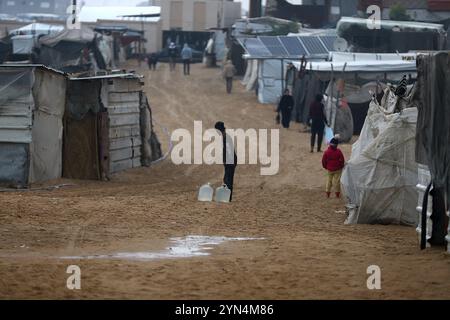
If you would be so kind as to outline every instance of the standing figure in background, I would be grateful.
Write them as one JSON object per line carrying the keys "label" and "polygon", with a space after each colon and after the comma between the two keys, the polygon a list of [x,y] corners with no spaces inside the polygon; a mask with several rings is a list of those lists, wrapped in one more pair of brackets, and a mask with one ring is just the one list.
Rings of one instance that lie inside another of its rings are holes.
{"label": "standing figure in background", "polygon": [[184,76],[185,75],[190,75],[190,65],[192,58],[192,49],[187,45],[189,44],[185,43],[183,48],[181,52],[181,57],[183,61]]}
{"label": "standing figure in background", "polygon": [[337,199],[340,198],[340,194],[341,190],[340,182],[343,169],[345,165],[345,160],[342,151],[338,147],[338,140],[334,137],[330,142],[329,147],[324,154],[322,160],[322,164],[323,168],[327,170],[326,194],[329,199],[333,186],[334,186]]}
{"label": "standing figure in background", "polygon": [[169,46],[168,51],[169,57],[170,71],[174,71],[175,69],[176,64],[177,50],[176,46],[174,42],[171,42]]}
{"label": "standing figure in background", "polygon": [[285,87],[292,93],[294,88],[296,75],[296,69],[293,64],[294,63],[289,63],[287,69],[285,77]]}
{"label": "standing figure in background", "polygon": [[323,98],[323,94],[317,94],[315,100],[310,107],[309,117],[309,121],[311,124],[311,153],[315,152],[314,151],[315,141],[317,135],[317,152],[321,152],[321,148],[325,129],[325,125],[328,125],[326,117],[324,111]]}
{"label": "standing figure in background", "polygon": [[231,60],[228,60],[224,66],[223,69],[223,76],[226,81],[226,89],[228,94],[230,94],[232,90],[232,88],[233,78],[236,73],[236,69]]}
{"label": "standing figure in background", "polygon": [[148,65],[150,70],[156,70],[156,66],[158,62],[158,57],[157,53],[151,53],[148,57]]}
{"label": "standing figure in background", "polygon": [[284,128],[289,128],[290,124],[292,111],[294,106],[294,100],[291,94],[289,89],[285,89],[284,93],[280,100],[279,105],[278,103],[277,113],[281,113],[281,122]]}

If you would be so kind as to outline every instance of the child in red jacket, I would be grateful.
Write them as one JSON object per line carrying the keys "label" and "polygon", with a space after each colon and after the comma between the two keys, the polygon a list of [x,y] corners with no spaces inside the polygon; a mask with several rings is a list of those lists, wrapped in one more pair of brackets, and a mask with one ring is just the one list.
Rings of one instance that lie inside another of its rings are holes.
{"label": "child in red jacket", "polygon": [[342,171],[345,165],[344,155],[338,147],[338,140],[334,137],[330,142],[329,146],[323,156],[322,160],[322,164],[323,168],[327,170],[327,174],[326,193],[328,198],[330,197],[333,185],[335,186],[336,197],[339,198],[341,191],[340,186],[340,182]]}

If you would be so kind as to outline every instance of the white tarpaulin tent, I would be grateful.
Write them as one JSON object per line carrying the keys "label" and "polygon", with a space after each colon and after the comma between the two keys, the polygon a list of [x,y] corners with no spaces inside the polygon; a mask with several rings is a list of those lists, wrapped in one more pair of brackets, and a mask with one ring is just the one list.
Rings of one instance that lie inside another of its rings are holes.
{"label": "white tarpaulin tent", "polygon": [[417,202],[417,192],[415,188],[417,181],[417,164],[415,160],[415,141],[417,117],[417,108],[406,108],[399,113],[389,114],[388,110],[391,99],[383,99],[384,105],[380,106],[375,99],[371,104],[364,126],[359,139],[353,146],[352,155],[344,170],[341,182],[351,208],[345,224],[399,224],[415,226],[418,221],[415,209]]}
{"label": "white tarpaulin tent", "polygon": [[[352,60],[325,61],[309,62],[306,69],[317,72],[333,72],[337,73],[342,72],[359,72],[364,73],[373,72],[380,73],[403,72],[416,72],[416,64],[415,60],[406,60],[398,59],[396,60],[392,59],[386,60],[364,60],[350,61]],[[301,61],[295,61],[293,65],[297,68],[300,68]]]}
{"label": "white tarpaulin tent", "polygon": [[64,30],[64,27],[59,25],[54,25],[38,23],[33,23],[17,29],[15,29],[9,32],[10,35],[47,35],[51,34],[58,33]]}
{"label": "white tarpaulin tent", "polygon": [[[341,141],[346,142],[350,141],[354,133],[359,133],[363,120],[360,116],[353,119],[352,113],[348,107],[348,103],[361,104],[365,102],[369,103],[373,94],[379,92],[378,88],[384,88],[382,82],[397,81],[401,80],[405,75],[409,75],[414,79],[416,72],[416,53],[396,54],[380,54],[360,53],[338,52],[330,52],[329,58],[332,61],[316,61],[308,62],[306,69],[314,74],[321,80],[330,82],[326,91],[325,102],[326,115],[334,131],[340,135]],[[292,63],[298,70],[302,62],[296,61]],[[364,97],[368,99],[363,101]]]}

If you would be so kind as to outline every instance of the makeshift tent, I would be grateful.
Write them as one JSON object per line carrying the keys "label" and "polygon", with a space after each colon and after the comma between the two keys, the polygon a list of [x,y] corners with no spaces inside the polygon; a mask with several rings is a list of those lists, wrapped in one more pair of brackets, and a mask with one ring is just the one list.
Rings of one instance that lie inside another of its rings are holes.
{"label": "makeshift tent", "polygon": [[[248,77],[248,80],[257,78],[257,85],[251,82],[247,82],[249,88],[257,87],[258,93],[258,100],[262,103],[277,103],[284,90],[285,62],[306,57],[311,61],[324,60],[328,57],[330,51],[333,50],[333,43],[336,38],[335,36],[262,36],[255,38],[244,38],[238,39],[242,46],[246,51],[244,58],[249,61],[247,67],[252,69],[246,73],[253,74]],[[252,60],[257,60],[257,69],[255,65]]]}
{"label": "makeshift tent", "polygon": [[[390,99],[384,99],[381,107],[374,98],[371,104],[364,126],[359,139],[353,146],[351,156],[344,170],[341,181],[345,193],[349,202],[349,214],[346,224],[400,224],[414,226],[419,222],[415,211],[418,196],[416,190],[418,166],[415,160],[415,140],[417,117],[417,107],[406,108],[395,114],[389,114],[388,110],[392,108]],[[386,89],[388,95],[390,89]]]}
{"label": "makeshift tent", "polygon": [[36,36],[53,34],[58,33],[64,30],[64,27],[60,25],[54,25],[39,23],[32,23],[30,24],[17,29],[15,29],[9,32],[10,35],[34,35]]}
{"label": "makeshift tent", "polygon": [[403,21],[381,20],[377,21],[377,28],[368,28],[368,23],[371,24],[370,20],[362,18],[346,17],[342,17],[337,25],[337,33],[339,37],[343,38],[348,42],[350,51],[359,52],[376,52],[380,53],[407,52],[411,50],[441,50],[446,48],[446,32],[443,25],[410,21]]}
{"label": "makeshift tent", "polygon": [[[114,173],[124,170],[150,164],[150,162],[161,157],[161,149],[152,125],[151,111],[141,85],[139,77],[133,74],[106,74],[108,75],[83,78],[70,78],[68,88],[66,114],[64,122],[64,167],[63,176],[68,178],[85,179],[107,179]],[[73,161],[74,157],[78,161]]]}
{"label": "makeshift tent", "polygon": [[[416,54],[412,53],[402,54],[375,54],[330,52],[330,61],[316,61],[308,62],[306,66],[306,72],[312,74],[321,81],[328,83],[325,92],[325,104],[327,117],[335,132],[341,135],[341,141],[348,142],[354,134],[359,134],[362,128],[369,105],[373,94],[380,95],[388,83],[398,83],[406,74],[411,83],[416,76],[416,65],[415,60]],[[294,65],[298,70],[301,66],[301,62],[295,60]]]}
{"label": "makeshift tent", "polygon": [[39,51],[38,62],[67,72],[77,72],[91,70],[95,72],[98,69],[105,69],[111,65],[112,55],[112,50],[108,44],[103,42],[109,37],[105,36],[96,37],[96,34],[88,28],[83,28],[79,29],[67,29],[57,33],[39,38]]}
{"label": "makeshift tent", "polygon": [[31,183],[54,179],[61,177],[62,165],[62,120],[64,112],[66,83],[64,74],[40,65],[1,65],[0,70],[0,184],[18,187],[23,187]]}
{"label": "makeshift tent", "polygon": [[1,40],[0,41],[0,64],[1,64],[5,61],[7,57],[10,53],[12,51],[11,47],[11,43],[9,39],[3,39]]}
{"label": "makeshift tent", "polygon": [[[422,230],[423,234],[429,233],[431,235],[430,244],[445,245],[444,236],[450,232],[448,228],[448,218],[446,214],[450,200],[450,143],[450,63],[449,52],[435,52],[428,54],[422,54],[418,56],[418,73],[417,90],[413,100],[419,110],[416,142],[416,158],[417,162],[429,168],[431,175],[432,189],[432,230]],[[426,207],[422,213],[426,219]],[[450,233],[446,239],[450,243]],[[425,243],[422,243],[422,248],[425,248]]]}

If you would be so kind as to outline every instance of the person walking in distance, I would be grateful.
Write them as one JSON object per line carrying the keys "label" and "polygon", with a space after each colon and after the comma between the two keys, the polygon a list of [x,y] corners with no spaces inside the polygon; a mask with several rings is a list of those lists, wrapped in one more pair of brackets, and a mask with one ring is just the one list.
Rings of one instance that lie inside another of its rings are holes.
{"label": "person walking in distance", "polygon": [[317,135],[317,152],[321,152],[321,148],[325,129],[325,125],[328,125],[326,117],[324,111],[323,98],[323,94],[317,94],[314,103],[313,101],[310,107],[309,120],[311,124],[311,153],[315,152],[314,151],[315,141]]}
{"label": "person walking in distance", "polygon": [[223,182],[228,188],[231,192],[230,199],[230,203],[232,199],[233,193],[234,176],[237,164],[237,155],[236,155],[233,141],[232,137],[227,134],[225,126],[223,122],[220,121],[215,124],[215,128],[222,134],[223,140],[223,155],[224,173],[224,177]]}
{"label": "person walking in distance", "polygon": [[340,198],[341,189],[340,182],[342,171],[345,165],[345,160],[342,151],[338,147],[338,140],[334,137],[330,142],[328,148],[324,154],[322,158],[322,164],[323,168],[327,170],[326,194],[329,199],[332,191],[333,186],[334,186],[337,198]]}
{"label": "person walking in distance", "polygon": [[226,81],[226,89],[228,94],[230,94],[232,90],[232,88],[233,78],[236,73],[236,69],[231,60],[228,60],[224,66],[223,69],[223,76]]}
{"label": "person walking in distance", "polygon": [[169,46],[168,51],[169,57],[170,71],[174,71],[175,70],[176,62],[177,51],[176,46],[174,42],[171,42]]}
{"label": "person walking in distance", "polygon": [[190,75],[190,66],[192,58],[192,49],[187,45],[189,44],[185,43],[183,48],[181,52],[181,56],[183,63],[184,75]]}
{"label": "person walking in distance", "polygon": [[280,100],[277,110],[278,113],[281,113],[281,122],[283,127],[285,128],[289,128],[291,119],[291,115],[294,105],[294,100],[290,93],[290,89],[285,89],[284,93]]}

